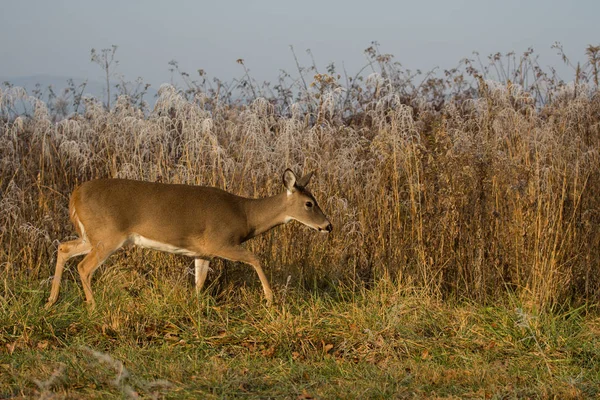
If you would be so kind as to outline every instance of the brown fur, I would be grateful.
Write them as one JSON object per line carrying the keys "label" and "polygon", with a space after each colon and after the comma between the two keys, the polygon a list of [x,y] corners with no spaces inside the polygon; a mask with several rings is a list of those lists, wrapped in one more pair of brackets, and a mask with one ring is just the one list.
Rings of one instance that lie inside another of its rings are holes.
{"label": "brown fur", "polygon": [[169,247],[166,251],[179,252],[196,258],[197,290],[201,290],[208,268],[207,259],[218,257],[250,264],[257,270],[268,303],[272,303],[272,292],[258,260],[254,255],[240,246],[245,241],[293,218],[319,231],[331,231],[331,225],[308,190],[304,187],[310,179],[311,173],[298,180],[291,170],[286,170],[284,177],[285,191],[275,196],[259,199],[244,198],[216,188],[197,186],[157,183],[120,179],[100,179],[84,183],[73,192],[70,201],[70,216],[80,238],[60,245],[51,293],[46,307],[50,307],[57,300],[62,272],[66,260],[76,255],[87,254],[78,267],[87,301],[93,305],[94,301],[91,286],[91,276],[107,257],[125,244],[134,241],[137,235]]}

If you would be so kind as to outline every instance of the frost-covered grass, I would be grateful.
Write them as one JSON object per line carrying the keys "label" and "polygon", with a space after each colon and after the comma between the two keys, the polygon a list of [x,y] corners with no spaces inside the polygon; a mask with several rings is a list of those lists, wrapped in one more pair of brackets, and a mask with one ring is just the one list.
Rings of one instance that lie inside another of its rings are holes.
{"label": "frost-covered grass", "polygon": [[[288,167],[300,172],[317,171],[311,188],[335,226],[335,233],[325,238],[295,224],[281,227],[248,244],[264,261],[275,285],[284,285],[289,275],[297,287],[325,289],[343,284],[356,289],[387,276],[400,284],[419,287],[435,298],[467,298],[486,303],[511,293],[539,308],[570,301],[581,303],[598,297],[600,280],[596,271],[600,258],[600,221],[599,96],[591,86],[566,86],[553,94],[554,101],[541,109],[533,106],[527,93],[515,86],[482,81],[482,97],[466,101],[449,101],[441,111],[421,109],[417,116],[410,107],[388,97],[374,104],[362,126],[324,118],[318,126],[298,108],[292,107],[289,115],[279,114],[267,101],[258,99],[248,106],[226,106],[208,111],[201,102],[186,101],[173,87],[163,86],[156,108],[148,117],[121,98],[109,112],[97,103],[89,103],[84,114],[52,123],[42,102],[37,101],[34,117],[4,121],[0,141],[3,155],[0,166],[0,247],[5,275],[12,279],[27,277],[34,281],[47,279],[52,273],[57,243],[74,235],[67,213],[69,193],[82,181],[100,177],[120,177],[168,182],[217,186],[241,195],[254,197],[270,195],[282,190],[281,174]],[[133,265],[143,259],[161,260],[162,255],[138,251],[129,257]],[[223,271],[225,281],[236,281],[241,273],[254,281],[251,271],[238,267],[235,274]],[[177,273],[182,273],[191,261],[180,258]]]}

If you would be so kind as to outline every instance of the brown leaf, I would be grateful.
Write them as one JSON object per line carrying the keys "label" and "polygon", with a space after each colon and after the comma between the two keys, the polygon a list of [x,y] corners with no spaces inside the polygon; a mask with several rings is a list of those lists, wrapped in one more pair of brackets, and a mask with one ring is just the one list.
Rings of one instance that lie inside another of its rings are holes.
{"label": "brown leaf", "polygon": [[180,337],[176,334],[174,334],[169,332],[164,335],[164,339],[170,341],[179,341],[180,339]]}
{"label": "brown leaf", "polygon": [[301,394],[298,395],[296,399],[299,400],[313,400],[317,398],[311,395],[305,390],[303,390]]}
{"label": "brown leaf", "polygon": [[244,392],[248,392],[249,390],[249,388],[248,388],[246,383],[243,382],[239,384],[238,389]]}
{"label": "brown leaf", "polygon": [[491,341],[484,347],[488,350],[490,350],[494,348],[495,346],[496,348],[496,342],[492,340],[493,341]]}
{"label": "brown leaf", "polygon": [[252,352],[255,352],[257,347],[257,343],[254,341],[250,340],[242,343],[242,347],[246,348],[247,349]]}
{"label": "brown leaf", "polygon": [[14,351],[16,346],[17,346],[17,342],[13,342],[11,343],[7,343],[6,346],[8,350],[9,354],[11,354],[12,355]]}
{"label": "brown leaf", "polygon": [[262,355],[265,357],[273,357],[273,356],[275,352],[275,347],[273,346],[269,348],[262,351]]}

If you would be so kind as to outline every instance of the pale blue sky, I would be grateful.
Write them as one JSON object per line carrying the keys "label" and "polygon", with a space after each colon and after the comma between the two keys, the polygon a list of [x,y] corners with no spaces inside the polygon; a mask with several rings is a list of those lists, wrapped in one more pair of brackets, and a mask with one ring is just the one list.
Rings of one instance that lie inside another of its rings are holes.
{"label": "pale blue sky", "polygon": [[295,65],[288,45],[293,45],[303,65],[311,63],[304,50],[311,49],[319,66],[323,67],[333,61],[339,66],[344,62],[349,73],[355,73],[365,62],[363,51],[374,40],[380,42],[382,52],[394,54],[397,61],[412,69],[450,68],[477,49],[482,55],[513,50],[521,54],[531,45],[541,57],[541,64],[561,67],[561,61],[549,47],[558,40],[573,59],[581,61],[587,44],[600,44],[600,1],[516,0],[490,1],[475,0],[385,1],[380,0],[314,1],[288,2],[284,0],[231,1],[139,0],[1,0],[0,27],[0,77],[45,74],[96,79],[102,75],[99,67],[89,61],[89,50],[118,45],[119,72],[131,79],[141,76],[155,86],[170,79],[168,61],[178,60],[182,69],[192,73],[201,67],[210,75],[226,80],[241,76],[243,70],[234,61],[243,57],[254,78],[272,80],[282,68],[294,73]]}

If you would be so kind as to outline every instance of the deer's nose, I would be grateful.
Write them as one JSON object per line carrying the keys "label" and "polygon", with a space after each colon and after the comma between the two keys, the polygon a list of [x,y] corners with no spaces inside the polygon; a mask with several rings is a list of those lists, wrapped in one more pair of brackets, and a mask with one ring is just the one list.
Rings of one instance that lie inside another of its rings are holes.
{"label": "deer's nose", "polygon": [[325,228],[326,231],[328,232],[332,232],[333,228],[332,224],[330,222]]}

